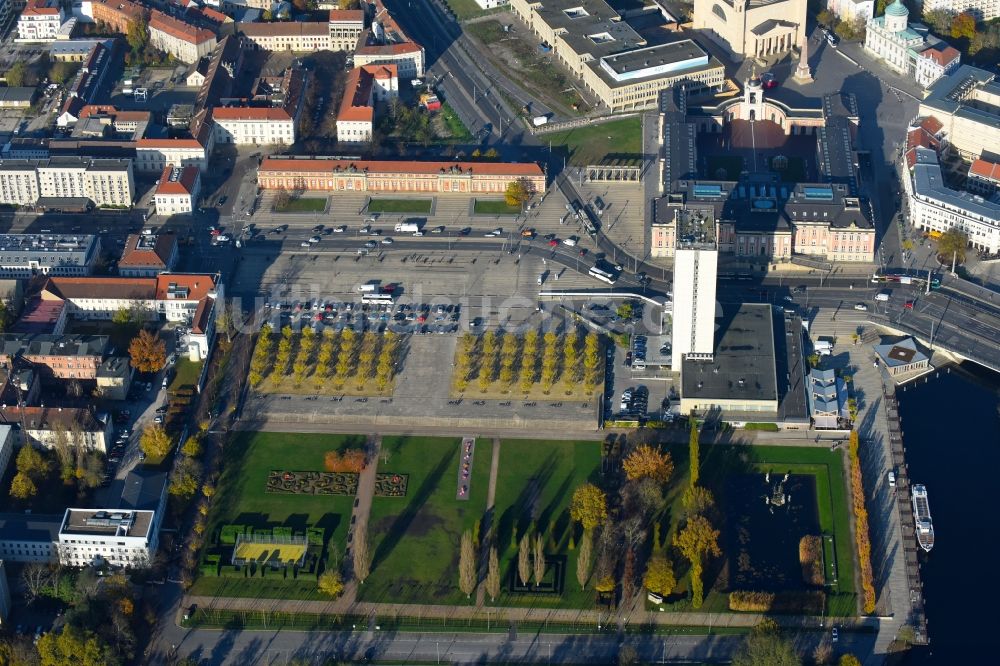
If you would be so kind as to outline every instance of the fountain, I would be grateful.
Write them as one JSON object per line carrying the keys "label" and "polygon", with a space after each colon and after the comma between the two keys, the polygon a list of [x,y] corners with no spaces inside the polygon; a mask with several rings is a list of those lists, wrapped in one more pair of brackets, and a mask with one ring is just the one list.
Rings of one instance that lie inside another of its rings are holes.
{"label": "fountain", "polygon": [[764,496],[765,504],[769,505],[769,510],[773,515],[775,507],[785,507],[789,505],[791,500],[791,495],[785,493],[784,486],[788,481],[790,476],[787,472],[779,482],[772,484],[769,470],[765,475],[765,482],[769,488],[769,493]]}

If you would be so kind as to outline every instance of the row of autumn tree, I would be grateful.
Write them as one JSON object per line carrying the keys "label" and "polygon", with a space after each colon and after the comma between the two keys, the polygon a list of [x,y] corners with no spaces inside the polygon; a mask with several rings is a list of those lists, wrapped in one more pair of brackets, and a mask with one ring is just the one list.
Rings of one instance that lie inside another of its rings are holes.
{"label": "row of autumn tree", "polygon": [[479,336],[465,333],[460,339],[456,353],[455,383],[458,391],[465,391],[470,381],[475,380],[481,392],[486,393],[494,383],[499,382],[502,392],[510,392],[516,378],[521,392],[529,392],[536,383],[540,383],[544,393],[549,394],[557,381],[564,381],[568,393],[575,386],[582,384],[585,393],[593,393],[599,380],[600,368],[600,341],[597,334],[590,333],[582,337],[575,326],[571,326],[563,336],[551,330],[542,335],[535,328],[523,334],[490,330]]}
{"label": "row of autumn tree", "polygon": [[319,390],[330,380],[339,391],[351,377],[355,380],[356,388],[361,389],[372,379],[378,391],[385,391],[395,374],[400,348],[400,336],[390,330],[380,335],[371,330],[359,335],[350,327],[338,332],[326,327],[319,335],[312,327],[304,327],[298,334],[289,326],[283,327],[275,350],[272,327],[266,324],[261,330],[251,361],[249,379],[252,386],[258,387],[268,375],[275,389],[287,378],[291,378],[293,385],[300,388],[308,377]]}

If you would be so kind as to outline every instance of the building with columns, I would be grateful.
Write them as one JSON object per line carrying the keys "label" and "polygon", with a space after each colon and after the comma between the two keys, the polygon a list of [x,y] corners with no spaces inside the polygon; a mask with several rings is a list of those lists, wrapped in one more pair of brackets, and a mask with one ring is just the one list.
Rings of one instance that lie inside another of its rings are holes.
{"label": "building with columns", "polygon": [[886,7],[884,16],[876,17],[868,21],[864,49],[879,58],[891,69],[900,74],[913,77],[917,83],[926,88],[943,76],[956,70],[960,64],[960,54],[958,50],[929,34],[928,29],[921,24],[909,24],[909,10],[898,0]]}
{"label": "building with columns", "polygon": [[694,0],[694,11],[693,28],[703,31],[716,41],[728,47],[737,60],[747,57],[759,57],[763,58],[788,52],[799,46],[805,37],[807,0]]}

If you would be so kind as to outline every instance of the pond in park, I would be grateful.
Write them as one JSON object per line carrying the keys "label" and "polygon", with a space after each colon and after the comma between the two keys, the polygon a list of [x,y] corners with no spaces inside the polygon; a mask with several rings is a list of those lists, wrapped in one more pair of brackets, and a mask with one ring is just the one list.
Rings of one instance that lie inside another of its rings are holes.
{"label": "pond in park", "polygon": [[815,477],[810,475],[771,473],[769,483],[764,473],[734,475],[728,478],[726,486],[727,521],[724,550],[728,558],[730,589],[777,591],[806,589],[799,557],[799,546],[802,536],[819,534]]}

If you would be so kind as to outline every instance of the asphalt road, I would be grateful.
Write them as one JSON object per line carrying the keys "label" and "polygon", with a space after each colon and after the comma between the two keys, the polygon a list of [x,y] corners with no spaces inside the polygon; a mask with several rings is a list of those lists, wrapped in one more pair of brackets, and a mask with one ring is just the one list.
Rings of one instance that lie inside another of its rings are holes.
{"label": "asphalt road", "polygon": [[[744,639],[740,635],[710,636],[682,635],[618,637],[618,633],[583,635],[543,634],[519,632],[489,633],[398,633],[373,631],[335,632],[242,631],[186,630],[177,628],[178,637],[169,636],[179,656],[192,656],[209,665],[236,664],[283,664],[295,658],[317,662],[321,659],[338,659],[358,662],[373,661],[407,663],[416,661],[459,664],[494,662],[511,663],[616,664],[621,645],[630,645],[636,649],[640,661],[648,663],[677,660],[714,662],[729,661]],[[864,655],[871,651],[875,634],[842,632],[835,649]],[[810,654],[824,634],[812,632],[798,635],[793,639],[803,653]]]}

